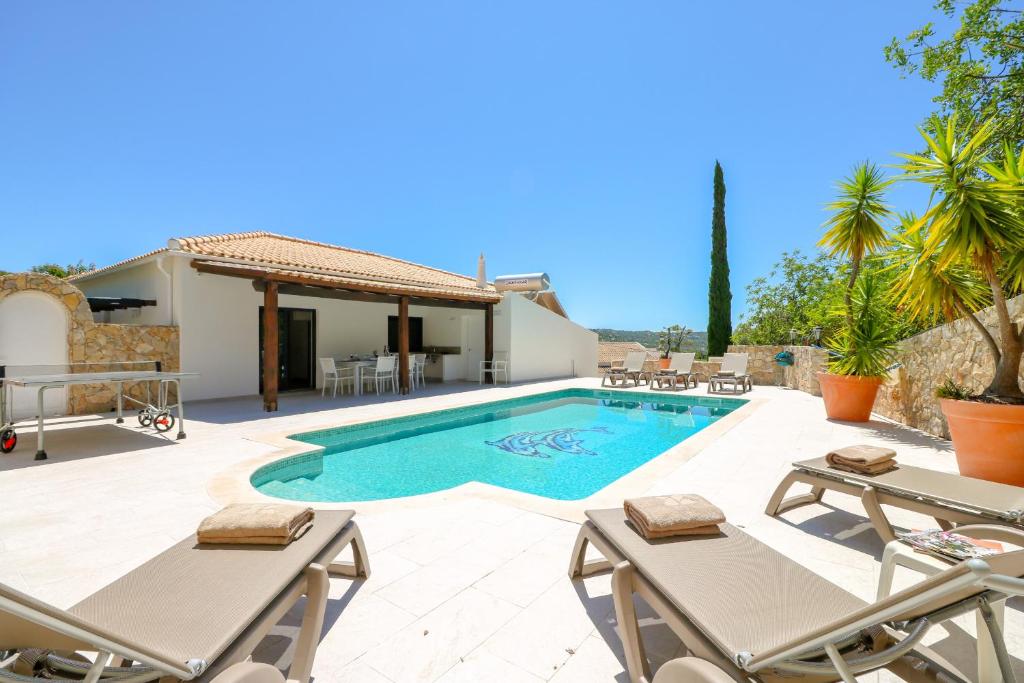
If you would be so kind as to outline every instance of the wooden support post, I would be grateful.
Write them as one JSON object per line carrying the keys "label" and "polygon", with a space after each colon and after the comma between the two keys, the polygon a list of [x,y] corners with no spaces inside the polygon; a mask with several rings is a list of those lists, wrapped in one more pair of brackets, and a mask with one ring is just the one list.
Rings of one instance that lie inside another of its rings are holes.
{"label": "wooden support post", "polygon": [[267,281],[264,292],[263,331],[263,395],[264,411],[271,412],[278,410],[279,343],[278,322],[278,284],[274,281]]}
{"label": "wooden support post", "polygon": [[399,309],[398,328],[399,362],[398,370],[399,374],[399,384],[401,394],[408,394],[410,389],[409,384],[410,377],[409,352],[409,296],[401,296],[398,303]]}
{"label": "wooden support post", "polygon": [[[489,364],[493,362],[494,350],[494,305],[489,303],[485,309],[485,324],[484,359]],[[487,373],[484,379],[489,384],[495,381],[494,373]]]}

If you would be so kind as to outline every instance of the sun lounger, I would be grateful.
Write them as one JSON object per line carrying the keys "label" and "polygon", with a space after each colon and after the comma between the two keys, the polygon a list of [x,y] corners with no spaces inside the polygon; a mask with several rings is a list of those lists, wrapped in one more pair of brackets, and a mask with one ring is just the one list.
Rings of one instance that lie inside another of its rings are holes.
{"label": "sun lounger", "polygon": [[647,375],[644,371],[644,365],[647,360],[647,351],[630,351],[627,354],[623,367],[614,367],[609,369],[602,379],[601,385],[605,386],[606,380],[610,382],[612,386],[624,386],[627,381],[632,381],[635,386],[639,386],[641,379],[646,379]]}
{"label": "sun lounger", "polygon": [[[766,506],[765,513],[771,517],[798,506],[818,502],[826,490],[849,494],[860,498],[870,519],[882,540],[887,543],[896,539],[895,534],[881,506],[888,505],[922,513],[936,519],[940,527],[948,530],[955,524],[994,523],[1006,525],[1024,526],[1024,488],[901,464],[895,470],[871,476],[841,471],[828,466],[823,457],[794,463],[792,471],[782,480]],[[812,487],[810,492],[783,499],[794,483],[806,483]]]}
{"label": "sun lounger", "polygon": [[747,371],[748,363],[748,353],[725,353],[719,371],[710,377],[708,383],[708,393],[723,391],[726,384],[731,385],[733,393],[740,393],[752,390],[752,380]]}
{"label": "sun lounger", "polygon": [[691,352],[684,353],[672,352],[669,368],[658,371],[651,375],[651,383],[657,383],[659,388],[663,388],[666,384],[676,390],[681,379],[685,389],[689,389],[692,380],[693,388],[697,388],[698,384],[697,376],[692,371],[692,366],[696,354]]}
{"label": "sun lounger", "polygon": [[[330,571],[352,577],[369,575],[365,548],[351,511],[318,511],[312,528],[288,546],[198,545],[194,534],[65,611],[0,584],[0,648],[100,652],[100,669],[110,655],[149,668],[162,681],[209,680],[232,664],[245,660],[268,632],[304,594],[307,598],[289,679],[307,683],[324,619]],[[337,562],[336,557],[349,543],[353,546],[354,563]]]}
{"label": "sun lounger", "polygon": [[[958,680],[968,679],[920,645],[930,626],[976,610],[991,614],[989,603],[1024,593],[1024,550],[958,564],[915,585],[870,605],[729,524],[722,525],[720,535],[645,540],[629,525],[622,509],[589,510],[573,551],[569,572],[572,579],[612,567],[613,599],[631,683],[650,681],[632,595],[639,594],[680,638],[690,654],[709,662],[738,681],[851,681],[860,673],[885,668],[908,680],[934,680],[933,671],[943,667]],[[991,633],[1002,662],[1010,666],[1001,634],[996,627]],[[606,559],[585,562],[586,546],[593,545]],[[928,662],[933,672],[911,669],[914,663]]]}

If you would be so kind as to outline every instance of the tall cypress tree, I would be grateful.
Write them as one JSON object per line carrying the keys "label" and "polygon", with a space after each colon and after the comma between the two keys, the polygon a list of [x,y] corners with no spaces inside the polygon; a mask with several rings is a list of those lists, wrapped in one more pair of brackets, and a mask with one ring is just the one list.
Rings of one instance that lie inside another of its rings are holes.
{"label": "tall cypress tree", "polygon": [[709,316],[707,328],[708,354],[712,356],[719,356],[726,352],[731,339],[731,294],[729,280],[729,268],[727,256],[727,241],[725,217],[725,197],[726,191],[722,166],[716,161],[714,176],[714,199],[712,225],[711,271],[709,285]]}

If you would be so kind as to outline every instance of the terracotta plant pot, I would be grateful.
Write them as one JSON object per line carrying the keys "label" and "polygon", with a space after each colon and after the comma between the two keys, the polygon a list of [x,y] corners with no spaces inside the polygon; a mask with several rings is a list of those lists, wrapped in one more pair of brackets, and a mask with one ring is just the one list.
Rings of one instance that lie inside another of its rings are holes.
{"label": "terracotta plant pot", "polygon": [[883,380],[879,377],[849,376],[820,372],[817,374],[828,418],[836,420],[855,422],[869,422],[873,405],[879,388]]}
{"label": "terracotta plant pot", "polygon": [[671,362],[671,358],[659,358],[659,367],[662,369],[669,369]]}
{"label": "terracotta plant pot", "polygon": [[1024,406],[996,404],[948,399],[940,399],[941,408],[947,420],[960,471],[964,476],[1020,486],[1024,486]]}

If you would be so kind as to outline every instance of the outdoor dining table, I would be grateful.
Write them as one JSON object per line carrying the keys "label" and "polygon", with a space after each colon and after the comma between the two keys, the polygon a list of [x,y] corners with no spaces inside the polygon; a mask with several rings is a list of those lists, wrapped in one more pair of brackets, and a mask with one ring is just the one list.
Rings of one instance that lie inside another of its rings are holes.
{"label": "outdoor dining table", "polygon": [[335,364],[337,368],[348,367],[353,367],[354,373],[354,395],[361,395],[362,391],[362,370],[366,367],[375,367],[377,362],[376,358],[357,359],[348,358],[344,359],[335,359]]}

